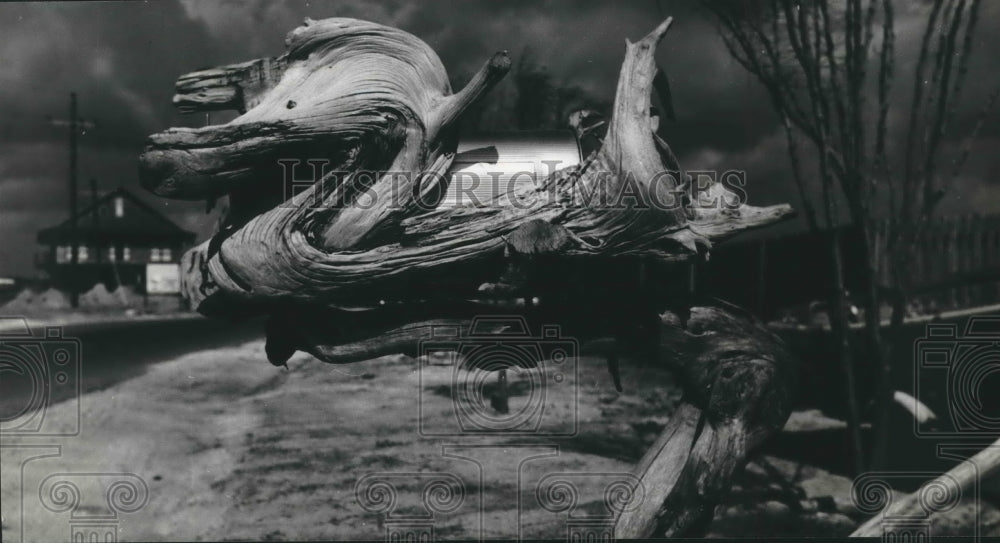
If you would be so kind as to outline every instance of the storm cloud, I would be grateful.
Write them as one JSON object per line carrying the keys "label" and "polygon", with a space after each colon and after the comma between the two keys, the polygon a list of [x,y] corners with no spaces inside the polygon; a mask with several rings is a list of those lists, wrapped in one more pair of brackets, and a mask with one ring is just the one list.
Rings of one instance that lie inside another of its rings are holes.
{"label": "storm cloud", "polygon": [[[763,89],[729,56],[712,23],[695,2],[523,2],[461,1],[416,2],[347,0],[335,2],[218,1],[0,4],[0,241],[0,275],[32,275],[35,232],[67,217],[67,129],[53,126],[47,119],[66,117],[70,91],[79,95],[81,116],[98,124],[80,139],[81,202],[86,203],[87,180],[96,179],[101,192],[123,185],[203,239],[211,232],[216,218],[204,213],[204,204],[170,201],[144,193],[137,183],[136,162],[146,136],[172,126],[201,126],[204,115],[182,116],[169,104],[176,76],[194,69],[281,54],[285,34],[307,18],[354,17],[396,26],[417,35],[435,49],[448,69],[454,86],[460,86],[493,51],[506,49],[515,57],[530,51],[538,65],[544,66],[557,84],[575,85],[601,100],[612,100],[626,38],[637,39],[670,14],[676,21],[657,54],[672,83],[677,119],[663,128],[686,169],[746,170],[751,204],[798,203],[785,152],[785,143]],[[1000,127],[993,113],[961,178],[944,203],[944,213],[1000,212],[1000,198],[993,173],[1000,167]],[[984,2],[965,98],[953,135],[968,127],[989,91],[1000,83],[993,53],[1000,48],[1000,2]],[[895,97],[905,102],[925,5],[916,2],[901,9],[898,42],[900,78]],[[895,119],[893,132],[899,134],[903,123]]]}

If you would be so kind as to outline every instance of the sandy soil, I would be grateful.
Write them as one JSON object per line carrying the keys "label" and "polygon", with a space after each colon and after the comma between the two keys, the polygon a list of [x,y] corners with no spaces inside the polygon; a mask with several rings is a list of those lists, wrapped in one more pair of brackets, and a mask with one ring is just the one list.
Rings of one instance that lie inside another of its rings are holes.
{"label": "sandy soil", "polygon": [[[261,342],[202,352],[152,366],[145,375],[47,409],[45,423],[71,429],[79,411],[80,435],[65,437],[3,437],[0,491],[4,541],[60,541],[103,514],[119,540],[382,539],[389,532],[432,530],[436,537],[566,537],[567,531],[603,522],[605,490],[627,479],[630,468],[669,415],[680,394],[669,374],[650,368],[623,367],[624,395],[615,392],[601,360],[586,358],[547,375],[553,384],[540,397],[529,373],[511,374],[511,412],[531,406],[541,422],[535,434],[501,439],[464,434],[455,420],[455,369],[439,358],[426,365],[400,355],[348,366],[328,366],[299,353],[289,362],[287,370],[267,364]],[[747,536],[768,534],[833,536],[848,534],[861,520],[849,503],[850,480],[783,460],[769,459],[770,471],[759,461],[751,464],[711,528],[714,535]],[[126,512],[109,512],[104,494],[115,478],[133,480],[140,492]],[[45,479],[54,475],[95,484],[80,483],[79,507],[61,510]],[[576,493],[575,505],[560,508],[559,494],[544,491],[558,477]],[[575,434],[563,438],[538,433]]]}

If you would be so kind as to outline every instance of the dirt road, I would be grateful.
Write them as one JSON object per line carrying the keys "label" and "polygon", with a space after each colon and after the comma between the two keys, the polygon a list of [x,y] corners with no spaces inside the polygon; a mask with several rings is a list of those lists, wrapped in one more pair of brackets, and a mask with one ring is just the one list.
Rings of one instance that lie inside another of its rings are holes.
{"label": "dirt road", "polygon": [[[61,541],[88,530],[113,531],[119,540],[326,539],[382,539],[389,533],[433,533],[435,537],[565,537],[570,531],[599,531],[608,518],[605,501],[658,431],[680,394],[667,371],[624,365],[624,394],[615,393],[602,360],[588,358],[541,373],[510,372],[511,412],[505,418],[486,406],[478,413],[456,412],[453,396],[463,394],[469,383],[442,359],[426,365],[401,355],[347,366],[328,366],[299,353],[286,370],[267,364],[260,341],[233,347],[207,350],[151,366],[140,376],[50,407],[45,415],[49,431],[72,433],[79,412],[78,436],[3,436],[1,489],[4,541]],[[807,491],[805,512],[791,512],[781,501],[782,489],[753,463],[712,531],[721,535],[764,533],[835,535],[849,533],[858,522],[842,513],[850,481],[804,466],[797,479]],[[502,438],[469,434],[486,425],[521,423],[524,435]],[[796,465],[774,460],[790,478]],[[533,383],[541,377],[551,384],[541,392]],[[838,499],[812,499],[837,494]]]}

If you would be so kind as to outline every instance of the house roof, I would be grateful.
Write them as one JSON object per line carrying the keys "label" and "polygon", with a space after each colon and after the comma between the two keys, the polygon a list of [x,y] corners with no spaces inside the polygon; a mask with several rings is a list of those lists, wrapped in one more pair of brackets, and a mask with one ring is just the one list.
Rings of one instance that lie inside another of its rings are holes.
{"label": "house roof", "polygon": [[[143,202],[123,188],[119,187],[103,196],[94,203],[78,212],[76,216],[76,232],[74,236],[70,218],[58,225],[38,231],[37,239],[39,243],[51,245],[71,242],[74,237],[81,242],[155,243],[183,244],[194,242],[195,234],[182,229],[160,212]],[[122,197],[123,211],[120,217],[115,214],[115,199]]]}

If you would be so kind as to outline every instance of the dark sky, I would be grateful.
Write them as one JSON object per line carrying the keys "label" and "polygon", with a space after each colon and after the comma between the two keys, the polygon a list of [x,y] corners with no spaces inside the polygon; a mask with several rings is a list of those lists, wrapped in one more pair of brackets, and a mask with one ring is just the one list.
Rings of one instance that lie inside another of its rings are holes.
{"label": "dark sky", "polygon": [[[204,204],[169,201],[145,193],[137,184],[137,157],[148,134],[173,126],[203,124],[203,118],[177,115],[170,103],[176,76],[194,69],[281,54],[285,34],[307,17],[354,17],[397,26],[423,39],[437,51],[458,87],[492,52],[506,48],[515,56],[529,49],[558,83],[578,85],[596,97],[611,100],[627,38],[638,39],[668,14],[676,19],[657,56],[671,77],[678,120],[665,130],[686,169],[746,170],[750,203],[799,202],[789,174],[784,139],[763,91],[728,55],[711,24],[690,1],[595,2],[353,1],[321,2],[260,0],[171,2],[2,4],[0,13],[0,275],[32,275],[36,230],[65,220],[68,201],[66,184],[68,155],[66,130],[50,126],[46,118],[67,116],[69,91],[78,92],[82,116],[100,123],[81,138],[80,159],[81,203],[87,203],[87,180],[95,178],[102,192],[123,185],[203,238],[210,234],[215,217],[203,214]],[[996,172],[1000,166],[1000,114],[994,111],[962,176],[943,204],[944,213],[1000,213],[1000,197]],[[1000,84],[996,53],[1000,48],[1000,2],[985,1],[972,63],[958,128],[968,124],[990,90]],[[925,9],[922,2],[898,2],[899,102],[905,103]],[[893,141],[900,141],[900,122],[896,122]]]}

